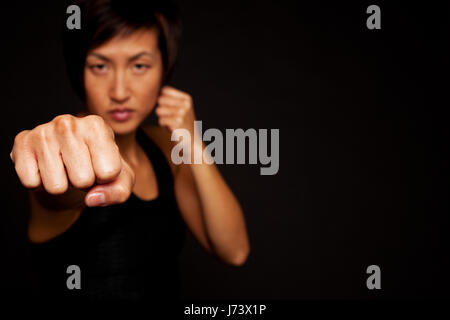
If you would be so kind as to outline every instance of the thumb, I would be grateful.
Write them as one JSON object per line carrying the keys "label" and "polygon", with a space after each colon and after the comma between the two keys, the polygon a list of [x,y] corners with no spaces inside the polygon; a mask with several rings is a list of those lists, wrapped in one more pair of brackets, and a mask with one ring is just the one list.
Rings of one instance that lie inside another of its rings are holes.
{"label": "thumb", "polygon": [[132,191],[133,187],[135,183],[135,176],[132,170],[124,160],[123,163],[122,169],[118,177],[114,181],[104,184],[100,184],[95,186],[89,190],[85,197],[85,202],[88,207],[107,206],[122,203],[126,201],[129,197]]}

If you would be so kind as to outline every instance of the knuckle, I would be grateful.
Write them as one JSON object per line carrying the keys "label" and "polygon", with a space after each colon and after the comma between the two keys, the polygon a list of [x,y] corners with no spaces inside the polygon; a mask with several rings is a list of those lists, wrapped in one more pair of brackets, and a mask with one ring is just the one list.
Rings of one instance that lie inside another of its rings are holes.
{"label": "knuckle", "polygon": [[16,135],[14,139],[13,146],[10,154],[11,160],[15,161],[15,160],[20,152],[21,151],[25,148],[26,148],[26,142],[25,144],[26,135],[27,137],[29,131],[27,130],[28,131],[23,131]]}
{"label": "knuckle", "polygon": [[189,94],[186,93],[185,96],[185,100],[189,106],[190,105],[193,103],[193,97]]}
{"label": "knuckle", "polygon": [[65,134],[69,132],[74,132],[75,130],[75,118],[71,115],[60,115],[56,117],[55,117],[52,122],[53,122],[54,126],[55,129],[58,134]]}
{"label": "knuckle", "polygon": [[163,93],[167,92],[170,88],[171,87],[167,85],[163,87],[161,91]]}
{"label": "knuckle", "polygon": [[105,125],[105,121],[104,120],[101,116],[95,115],[89,115],[83,118],[84,122],[93,127],[101,127]]}
{"label": "knuckle", "polygon": [[30,130],[24,130],[17,134],[14,139],[14,146],[16,146],[21,145],[27,135],[28,135],[29,131]]}
{"label": "knuckle", "polygon": [[92,186],[95,182],[95,178],[93,174],[85,173],[78,172],[71,180],[72,185],[77,188],[80,189],[88,188],[88,187]]}
{"label": "knuckle", "polygon": [[84,122],[87,128],[86,132],[94,134],[97,138],[100,133],[103,137],[105,133],[106,134],[111,137],[114,138],[114,132],[112,129],[105,121],[101,116],[95,115],[89,115],[84,118]]}
{"label": "knuckle", "polygon": [[109,181],[117,177],[120,173],[121,169],[120,165],[110,164],[106,166],[105,166],[99,170],[96,177],[103,181]]}
{"label": "knuckle", "polygon": [[42,144],[48,144],[52,142],[53,142],[53,132],[49,125],[45,124],[37,126],[34,130],[33,128],[32,136],[30,137],[32,145],[39,148]]}
{"label": "knuckle", "polygon": [[113,143],[112,145],[112,149],[113,147],[115,154],[116,152],[117,157],[119,158],[121,157],[120,152],[119,146],[115,143]]}
{"label": "knuckle", "polygon": [[[114,142],[115,143],[111,143],[111,147],[113,150],[113,151],[117,157],[118,160],[121,156],[120,155],[120,150],[117,144]],[[120,170],[120,165],[119,168]]]}

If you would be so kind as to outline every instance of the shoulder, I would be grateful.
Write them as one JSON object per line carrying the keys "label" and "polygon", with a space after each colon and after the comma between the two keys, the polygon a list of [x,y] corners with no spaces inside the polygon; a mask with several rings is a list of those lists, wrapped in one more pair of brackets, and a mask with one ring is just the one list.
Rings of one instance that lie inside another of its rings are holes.
{"label": "shoulder", "polygon": [[177,173],[179,167],[174,164],[171,160],[171,153],[174,143],[171,139],[171,133],[166,129],[162,127],[158,126],[152,126],[148,125],[142,127],[143,131],[150,137],[161,150],[165,156],[171,168],[172,174],[175,176]]}

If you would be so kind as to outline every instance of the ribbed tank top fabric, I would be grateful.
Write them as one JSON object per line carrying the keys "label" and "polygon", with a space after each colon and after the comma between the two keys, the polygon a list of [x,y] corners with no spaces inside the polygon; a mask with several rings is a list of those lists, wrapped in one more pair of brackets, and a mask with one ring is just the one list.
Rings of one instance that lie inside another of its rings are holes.
{"label": "ribbed tank top fabric", "polygon": [[[75,223],[63,234],[41,244],[30,243],[32,265],[37,288],[38,298],[48,301],[81,301],[94,302],[129,301],[156,304],[171,301],[180,301],[181,297],[179,254],[183,246],[186,228],[179,211],[174,194],[173,177],[169,164],[161,150],[140,127],[136,135],[136,139],[149,158],[155,172],[158,186],[158,196],[151,201],[142,200],[132,193],[126,202],[114,206],[85,208]],[[81,289],[68,289],[67,281],[73,272],[68,273],[67,268],[72,265],[79,266],[81,273]]]}

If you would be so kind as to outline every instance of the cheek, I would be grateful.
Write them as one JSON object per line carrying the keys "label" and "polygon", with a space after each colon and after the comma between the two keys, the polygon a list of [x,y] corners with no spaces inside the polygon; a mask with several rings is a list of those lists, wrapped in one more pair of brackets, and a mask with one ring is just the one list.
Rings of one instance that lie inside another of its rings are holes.
{"label": "cheek", "polygon": [[161,76],[150,75],[143,81],[137,82],[136,92],[139,96],[140,104],[147,110],[151,109],[156,103],[159,94],[161,83]]}
{"label": "cheek", "polygon": [[86,95],[86,99],[87,107],[92,111],[101,112],[101,106],[104,105],[105,95],[106,90],[105,85],[105,81],[100,81],[94,77],[86,73],[84,77],[84,82],[85,86],[84,87]]}

